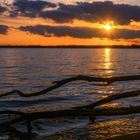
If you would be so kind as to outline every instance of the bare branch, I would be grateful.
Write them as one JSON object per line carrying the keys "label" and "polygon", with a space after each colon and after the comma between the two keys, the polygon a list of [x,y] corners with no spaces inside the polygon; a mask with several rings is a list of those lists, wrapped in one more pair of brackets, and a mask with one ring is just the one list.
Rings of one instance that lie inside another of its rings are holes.
{"label": "bare branch", "polygon": [[69,78],[67,78],[63,80],[52,82],[55,84],[43,90],[37,92],[29,93],[28,94],[23,92],[19,90],[14,90],[0,95],[0,97],[9,96],[7,95],[15,94],[15,93],[22,97],[28,97],[37,96],[45,94],[62,86],[70,82],[76,81],[80,81],[95,82],[107,82],[105,83],[110,84],[117,81],[125,81],[136,80],[140,80],[140,75],[127,76],[113,77],[94,77],[79,75],[80,76],[76,76]]}
{"label": "bare branch", "polygon": [[133,97],[138,96],[140,95],[140,90],[138,90],[136,91],[126,92],[118,94],[115,94],[107,97],[94,103],[91,103],[91,104],[78,107],[75,107],[76,110],[76,108],[79,109],[81,108],[88,109],[94,108],[101,105],[106,104],[112,101],[120,99]]}
{"label": "bare branch", "polygon": [[[0,127],[7,127],[9,125],[18,124],[16,123],[22,122],[27,120],[27,119],[32,122],[33,121],[38,119],[49,118],[67,117],[78,116],[105,116],[122,115],[126,115],[136,113],[140,113],[140,106],[136,106],[132,107],[128,107],[114,108],[109,109],[111,108],[105,109],[82,109],[62,110],[56,111],[40,112],[26,113],[25,117],[24,115],[10,121],[6,122],[4,122],[4,123],[0,125]],[[12,111],[11,112],[12,114]]]}

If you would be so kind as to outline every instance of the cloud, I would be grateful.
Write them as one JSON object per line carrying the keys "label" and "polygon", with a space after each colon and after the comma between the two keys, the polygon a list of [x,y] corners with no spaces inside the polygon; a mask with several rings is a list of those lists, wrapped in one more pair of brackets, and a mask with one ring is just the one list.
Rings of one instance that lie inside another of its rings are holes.
{"label": "cloud", "polygon": [[34,18],[32,17],[37,17],[39,16],[41,12],[47,8],[55,8],[57,5],[53,3],[45,1],[37,0],[38,1],[24,0],[15,0],[13,3],[13,9],[10,14],[11,17],[20,16],[24,16]]}
{"label": "cloud", "polygon": [[[19,29],[22,31],[27,31],[31,33],[40,35],[45,36],[58,36],[56,37],[69,36],[79,38],[92,38],[94,35],[94,37],[98,36],[99,32],[99,30],[86,27],[77,27],[61,26],[53,26],[41,25],[37,25],[35,26],[21,26]],[[94,31],[96,33],[93,33],[93,29]]]}
{"label": "cloud", "polygon": [[140,6],[134,6],[126,4],[114,4],[110,1],[106,1],[104,2],[95,2],[91,3],[85,2],[78,3],[75,5],[71,5],[59,4],[59,8],[55,10],[43,12],[41,16],[45,18],[50,18],[56,21],[57,22],[68,22],[73,20],[74,19],[78,19],[87,21],[91,22],[95,22],[107,20],[112,20],[121,25],[128,24],[132,21],[130,20],[140,21]]}
{"label": "cloud", "polygon": [[0,14],[1,14],[6,11],[6,8],[0,5]]}
{"label": "cloud", "polygon": [[[11,13],[11,16],[19,16],[36,17],[49,18],[53,20],[58,23],[71,22],[75,19],[84,20],[84,21],[93,22],[101,22],[105,20],[112,20],[121,25],[129,24],[131,21],[132,20],[136,21],[140,21],[140,6],[137,6],[125,4],[114,4],[114,3],[110,1],[100,2],[91,2],[93,3],[85,2],[81,2],[74,4],[65,4],[59,3],[57,7],[57,4],[45,1],[35,0],[37,1],[27,0],[16,0],[13,4],[14,9]],[[43,10],[46,8],[53,8],[50,10]]]}
{"label": "cloud", "polygon": [[140,30],[136,30],[118,29],[113,29],[114,34],[109,34],[102,29],[96,28],[82,27],[78,27],[60,26],[53,26],[41,25],[37,25],[35,26],[21,26],[19,29],[19,30],[32,33],[34,34],[51,37],[52,36],[61,37],[68,36],[78,38],[82,38],[86,39],[93,38],[102,38],[119,39],[131,39],[140,38]]}
{"label": "cloud", "polygon": [[1,34],[5,35],[8,31],[8,29],[9,27],[5,25],[0,25],[0,34]]}

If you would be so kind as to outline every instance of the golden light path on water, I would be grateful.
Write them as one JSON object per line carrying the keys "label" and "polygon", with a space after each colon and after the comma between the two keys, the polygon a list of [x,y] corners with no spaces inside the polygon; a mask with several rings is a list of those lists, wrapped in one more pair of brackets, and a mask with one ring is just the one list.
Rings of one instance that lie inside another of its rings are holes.
{"label": "golden light path on water", "polygon": [[109,48],[106,48],[104,54],[105,52],[105,67],[106,69],[110,69],[111,65],[111,61],[110,63],[111,59],[111,53],[110,55],[111,51]]}
{"label": "golden light path on water", "polygon": [[[101,139],[108,138],[111,136],[115,136],[120,133],[124,133],[121,131],[123,130],[129,133],[131,132],[133,128],[131,127],[129,127],[129,125],[132,126],[132,121],[129,122],[129,118],[117,118],[119,119],[114,119],[107,121],[91,124],[89,127],[90,136],[93,138]],[[113,50],[110,48],[106,48],[102,50],[102,62],[104,63],[102,67],[105,69],[105,75],[108,76],[113,76],[113,70],[112,70],[114,66],[113,61]],[[102,99],[107,97],[107,96],[115,94],[116,90],[116,85],[108,85],[110,86],[106,86],[99,91],[100,95],[101,94],[100,98]],[[114,101],[107,104],[102,105],[99,107],[106,108],[116,108],[122,106],[122,104],[121,103],[117,101]],[[120,125],[122,126],[120,129]]]}
{"label": "golden light path on water", "polygon": [[[105,71],[104,75],[108,77],[109,75],[109,77],[113,75],[113,71],[112,68],[113,70],[113,65],[112,61],[113,57],[112,59],[113,55],[112,56],[113,51],[112,53],[113,50],[110,48],[107,48],[103,49],[103,56],[102,60],[103,64],[102,68],[106,70]],[[103,94],[101,96],[101,98],[104,98],[108,96],[109,95],[113,94],[115,90],[116,87],[113,85],[108,86],[106,88],[106,85],[103,89],[102,87],[100,91],[99,89],[99,93]],[[120,104],[120,103],[116,101],[117,102],[112,102],[108,104],[102,105],[102,107],[110,108],[114,107],[118,107]]]}
{"label": "golden light path on water", "polygon": [[112,73],[111,69],[112,65],[111,58],[111,49],[110,48],[106,48],[104,51],[104,57],[105,61],[104,59],[105,64],[104,62],[104,67],[107,71],[107,74],[111,74]]}

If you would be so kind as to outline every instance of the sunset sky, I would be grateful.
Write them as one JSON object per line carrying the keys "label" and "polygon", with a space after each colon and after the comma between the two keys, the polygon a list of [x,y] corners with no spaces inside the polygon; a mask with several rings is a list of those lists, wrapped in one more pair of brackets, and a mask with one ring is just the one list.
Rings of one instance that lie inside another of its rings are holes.
{"label": "sunset sky", "polygon": [[140,44],[140,0],[114,0],[110,1],[96,0],[42,0],[0,0],[0,45],[41,45],[45,46],[50,45],[123,45]]}

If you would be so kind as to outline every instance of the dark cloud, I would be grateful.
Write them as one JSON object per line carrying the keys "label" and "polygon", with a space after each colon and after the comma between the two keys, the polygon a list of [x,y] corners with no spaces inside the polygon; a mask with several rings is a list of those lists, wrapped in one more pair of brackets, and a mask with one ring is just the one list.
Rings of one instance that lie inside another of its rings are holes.
{"label": "dark cloud", "polygon": [[31,18],[40,16],[40,13],[42,13],[44,9],[45,10],[47,8],[53,8],[57,6],[56,4],[50,2],[38,0],[37,1],[27,0],[15,0],[13,4],[13,9],[10,14],[10,16],[24,16],[31,17]]}
{"label": "dark cloud", "polygon": [[99,34],[99,30],[86,27],[77,27],[61,26],[51,26],[41,25],[38,25],[34,26],[21,26],[19,29],[23,31],[27,31],[31,33],[45,36],[58,36],[56,37],[69,36],[79,38],[88,38],[97,37]]}
{"label": "dark cloud", "polygon": [[78,38],[86,38],[84,39],[93,38],[102,38],[119,39],[131,39],[140,38],[140,30],[136,30],[118,29],[113,29],[113,34],[108,33],[102,29],[94,28],[82,27],[78,27],[60,26],[51,26],[41,25],[38,25],[34,26],[22,26],[18,29],[22,31],[26,31],[35,34],[45,36],[55,36],[59,37],[68,36]]}
{"label": "dark cloud", "polygon": [[113,4],[113,3],[109,1],[104,1],[106,2],[99,2],[87,3],[89,2],[78,3],[75,5],[71,5],[59,4],[59,8],[55,10],[43,12],[41,16],[45,18],[50,18],[56,21],[57,22],[66,22],[71,21],[74,19],[78,19],[87,21],[91,22],[95,22],[102,21],[109,19],[114,21],[119,24],[129,24],[131,20],[140,21],[140,6],[135,6],[124,4]]}
{"label": "dark cloud", "polygon": [[110,38],[115,39],[133,39],[140,38],[140,30],[136,30],[122,29],[117,29],[113,32],[116,32],[114,34],[110,36]]}
{"label": "dark cloud", "polygon": [[5,35],[8,31],[8,29],[9,27],[5,25],[0,25],[0,34],[1,34]]}
{"label": "dark cloud", "polygon": [[0,5],[0,14],[1,14],[6,11],[6,8]]}
{"label": "dark cloud", "polygon": [[[130,20],[139,21],[140,21],[140,6],[134,6],[126,4],[114,4],[114,3],[110,1],[100,2],[91,2],[93,3],[85,2],[81,2],[74,4],[64,4],[60,3],[58,4],[58,8],[56,8],[57,6],[56,4],[49,2],[37,0],[36,1],[26,0],[16,0],[13,4],[14,9],[11,13],[11,16],[16,16],[21,15],[19,16],[36,17],[49,18],[54,20],[54,21],[59,23],[66,22],[71,22],[75,19],[77,19],[92,22],[98,22],[106,20],[112,20],[119,24],[123,25],[128,24],[132,21]],[[55,8],[51,10],[44,11],[45,8],[49,8],[47,7]]]}

